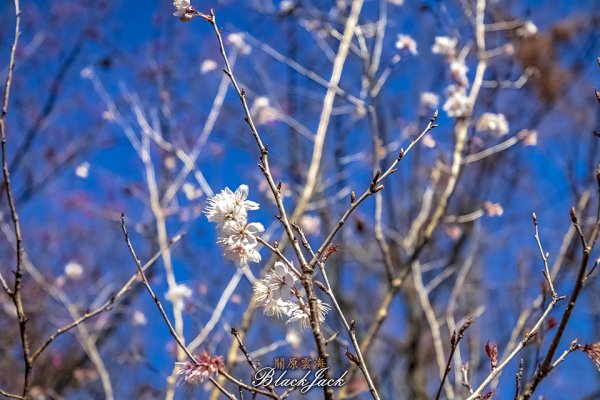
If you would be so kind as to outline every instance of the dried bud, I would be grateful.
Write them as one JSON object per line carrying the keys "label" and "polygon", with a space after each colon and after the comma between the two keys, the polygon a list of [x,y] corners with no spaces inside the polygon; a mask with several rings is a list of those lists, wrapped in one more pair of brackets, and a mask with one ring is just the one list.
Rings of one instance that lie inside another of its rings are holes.
{"label": "dried bud", "polygon": [[485,349],[486,353],[488,356],[490,360],[492,370],[496,368],[498,364],[498,349],[497,344],[490,344],[489,340],[486,344]]}
{"label": "dried bud", "polygon": [[577,224],[578,223],[578,219],[576,215],[576,213],[574,207],[571,207],[570,212],[570,217],[573,224]]}
{"label": "dried bud", "polygon": [[433,116],[430,121],[433,122],[437,120],[439,114],[437,109],[436,109],[433,115]]}
{"label": "dried bud", "polygon": [[314,283],[316,286],[324,292],[327,293],[328,291],[326,287],[320,281],[316,280],[315,279]]}
{"label": "dried bud", "polygon": [[537,225],[537,216],[535,212],[533,212],[532,215],[532,217],[534,225]]}
{"label": "dried bud", "polygon": [[360,361],[357,356],[356,356],[353,354],[347,349],[346,348],[345,354],[348,359],[358,366],[360,366]]}
{"label": "dried bud", "polygon": [[492,397],[493,393],[493,391],[491,391],[481,396],[481,400],[488,400]]}
{"label": "dried bud", "polygon": [[322,263],[325,263],[327,260],[333,253],[341,251],[338,244],[331,244],[323,253],[321,260]]}
{"label": "dried bud", "polygon": [[595,90],[595,94],[598,102],[600,103],[600,92],[597,90]]}
{"label": "dried bud", "polygon": [[473,321],[470,317],[468,318],[467,318],[459,330],[458,337],[459,341],[464,335],[465,331],[469,328]]}
{"label": "dried bud", "polygon": [[356,199],[356,195],[354,191],[352,191],[350,195],[351,204],[355,204],[354,203]]}
{"label": "dried bud", "polygon": [[546,322],[546,331],[548,331],[554,328],[557,324],[557,322],[556,318],[552,317],[550,317]]}

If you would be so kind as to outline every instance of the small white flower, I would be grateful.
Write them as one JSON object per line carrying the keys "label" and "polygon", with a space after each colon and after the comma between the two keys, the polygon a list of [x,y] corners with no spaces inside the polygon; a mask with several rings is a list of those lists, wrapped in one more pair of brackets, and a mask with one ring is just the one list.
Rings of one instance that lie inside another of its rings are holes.
{"label": "small white flower", "polygon": [[178,17],[182,20],[187,20],[191,19],[194,10],[191,5],[190,0],[173,0],[173,4],[175,11],[173,15]]}
{"label": "small white flower", "polygon": [[431,50],[433,54],[439,54],[449,56],[454,56],[458,42],[457,38],[452,38],[445,36],[436,36],[434,44]]}
{"label": "small white flower", "polygon": [[287,332],[285,339],[287,343],[295,349],[299,348],[300,345],[302,341],[302,335],[300,331],[294,328],[290,328]]}
{"label": "small white flower", "polygon": [[86,79],[91,79],[94,73],[93,69],[91,66],[87,66],[81,70],[80,74],[81,78]]}
{"label": "small white flower", "polygon": [[469,99],[466,93],[466,90],[463,86],[451,85],[446,89],[446,101],[443,106],[443,110],[451,117],[464,117],[469,110]]}
{"label": "small white flower", "polygon": [[[310,325],[310,318],[305,308],[308,309],[308,305],[304,305],[302,306],[295,304],[295,307],[291,311],[291,316],[286,323],[291,323],[295,321],[299,322],[301,329],[307,329]],[[319,322],[323,323],[325,321],[325,317],[327,313],[331,308],[328,304],[324,303],[319,299],[317,299],[317,315]]]}
{"label": "small white flower", "polygon": [[509,131],[509,125],[504,115],[502,114],[489,113],[485,113],[477,120],[476,127],[477,131],[486,132],[490,133],[494,136],[499,137],[506,135]]}
{"label": "small white flower", "polygon": [[176,284],[175,286],[171,286],[168,291],[165,295],[165,298],[172,303],[174,308],[179,310],[183,310],[185,300],[191,297],[192,293],[192,289],[187,286],[188,285],[182,284]]}
{"label": "small white flower", "polygon": [[417,45],[415,41],[412,37],[403,34],[399,34],[396,41],[395,45],[398,50],[406,50],[412,54],[415,55],[417,54]]}
{"label": "small white flower", "polygon": [[502,216],[504,211],[502,206],[498,203],[493,203],[489,201],[485,201],[483,204],[483,209],[487,215],[491,217]]}
{"label": "small white flower", "polygon": [[79,262],[72,260],[65,265],[64,269],[64,273],[66,277],[70,279],[75,280],[79,279],[83,274],[83,267]]}
{"label": "small white flower", "polygon": [[255,247],[257,244],[257,240],[256,236],[264,231],[263,225],[259,223],[248,223],[243,219],[227,221],[220,227],[218,232],[219,236],[216,242],[224,246],[244,246]]}
{"label": "small white flower", "polygon": [[182,190],[187,200],[192,201],[197,199],[201,197],[203,193],[202,190],[196,187],[192,184],[188,182],[187,182],[182,185]]}
{"label": "small white flower", "polygon": [[278,111],[274,108],[270,106],[270,102],[268,98],[262,96],[255,99],[250,110],[251,115],[253,116],[254,122],[258,125],[262,125],[271,122],[276,121],[278,117]]}
{"label": "small white flower", "polygon": [[249,190],[247,185],[240,185],[233,193],[228,187],[208,200],[208,205],[205,210],[208,221],[221,224],[228,220],[247,219],[247,211],[252,210],[258,210],[259,204],[255,202],[247,200]]}
{"label": "small white flower", "polygon": [[239,50],[241,54],[246,55],[251,54],[251,46],[246,43],[243,33],[232,33],[227,36],[227,43],[235,47]]}
{"label": "small white flower", "polygon": [[205,59],[202,63],[200,69],[201,74],[206,74],[215,70],[218,66],[217,62],[211,59]]}
{"label": "small white flower", "polygon": [[516,35],[520,37],[525,38],[535,35],[538,31],[537,27],[531,20],[527,20],[521,27],[517,28],[516,33]]}
{"label": "small white flower", "polygon": [[279,7],[280,12],[284,13],[288,13],[292,11],[296,6],[296,2],[292,0],[282,0]]}
{"label": "small white flower", "polygon": [[423,147],[424,146],[428,148],[433,148],[436,146],[436,142],[434,138],[428,133],[429,134],[425,134],[422,140]]}
{"label": "small white flower", "polygon": [[439,103],[439,97],[437,94],[430,92],[423,92],[420,96],[420,102],[421,106],[429,110],[434,110],[438,107]]}
{"label": "small white flower", "polygon": [[402,6],[404,4],[404,0],[387,0],[389,3],[397,6]]}
{"label": "small white flower", "polygon": [[296,276],[291,272],[287,265],[282,262],[277,261],[271,271],[267,273],[264,280],[271,291],[272,298],[288,300],[292,292],[292,288],[297,280]]}
{"label": "small white flower", "polygon": [[223,256],[228,260],[234,262],[237,267],[245,266],[252,262],[253,263],[259,263],[262,258],[260,254],[255,247],[249,245],[236,244],[225,246],[223,250]]}
{"label": "small white flower", "polygon": [[142,311],[138,310],[134,310],[132,318],[132,322],[134,326],[145,326],[147,323],[147,319],[145,315]]}
{"label": "small white flower", "polygon": [[465,61],[453,60],[450,64],[449,68],[452,78],[459,84],[463,86],[468,86],[468,80],[467,76],[468,68],[464,62]]}
{"label": "small white flower", "polygon": [[309,235],[318,235],[321,231],[321,220],[319,217],[310,215],[304,215],[300,220],[300,226],[305,233]]}
{"label": "small white flower", "polygon": [[83,162],[76,167],[75,171],[75,175],[80,178],[84,179],[88,178],[89,174],[90,166],[89,162]]}

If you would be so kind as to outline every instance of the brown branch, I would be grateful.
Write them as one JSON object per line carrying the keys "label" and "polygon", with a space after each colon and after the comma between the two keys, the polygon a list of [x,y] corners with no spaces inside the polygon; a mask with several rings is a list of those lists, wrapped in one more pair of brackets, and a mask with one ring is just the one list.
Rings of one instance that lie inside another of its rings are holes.
{"label": "brown branch", "polygon": [[451,363],[457,348],[460,341],[464,336],[465,331],[468,329],[472,322],[473,321],[468,317],[460,328],[458,332],[454,331],[451,338],[451,349],[446,365],[445,371],[437,391],[436,400],[440,400],[442,392],[448,375],[451,370]]}
{"label": "brown branch", "polygon": [[[556,332],[543,360],[532,380],[525,388],[522,398],[526,400],[530,399],[540,383],[549,373],[552,369],[553,359],[571,316],[579,295],[585,284],[590,255],[600,232],[600,200],[599,198],[596,220],[594,228],[590,236],[589,240],[586,240],[580,225],[576,213],[572,207],[570,214],[573,224],[581,239],[582,245],[582,256],[576,280],[566,308],[564,312]],[[600,180],[598,183],[598,192],[600,197]]]}
{"label": "brown branch", "polygon": [[30,349],[26,325],[28,320],[24,310],[22,298],[23,256],[23,250],[21,230],[18,213],[13,195],[7,158],[6,143],[6,118],[9,104],[10,92],[15,64],[15,55],[20,34],[20,7],[19,0],[14,0],[15,14],[15,31],[14,40],[11,48],[10,57],[2,108],[0,119],[0,130],[1,142],[2,164],[3,175],[5,184],[4,186],[9,206],[12,221],[14,227],[16,254],[16,262],[14,287],[9,294],[12,299],[16,309],[23,355],[24,365],[24,379],[22,396],[27,398],[31,383],[32,364],[30,356]]}
{"label": "brown branch", "polygon": [[[31,362],[33,363],[53,341],[63,334],[103,312],[111,310],[114,305],[129,289],[137,279],[138,273],[135,273],[121,288],[117,293],[110,298],[101,306],[91,311],[86,312],[84,315],[68,324],[58,329],[35,351],[31,357]],[[161,255],[166,248],[163,248],[158,251],[146,262],[142,268],[145,272]],[[178,235],[168,241],[167,248],[181,239],[182,235]]]}
{"label": "brown branch", "polygon": [[14,394],[10,393],[0,389],[0,395],[6,397],[6,398],[17,399],[24,399],[24,397]]}

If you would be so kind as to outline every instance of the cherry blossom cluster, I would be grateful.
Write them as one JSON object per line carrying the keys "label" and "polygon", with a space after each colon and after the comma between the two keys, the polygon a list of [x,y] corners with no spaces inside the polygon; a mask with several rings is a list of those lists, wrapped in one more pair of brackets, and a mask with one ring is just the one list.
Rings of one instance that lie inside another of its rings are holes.
{"label": "cherry blossom cluster", "polygon": [[458,39],[445,36],[436,36],[431,50],[433,54],[438,54],[444,56],[447,63],[450,75],[454,82],[446,88],[446,101],[443,106],[443,110],[451,117],[460,117],[465,116],[468,111],[469,99],[467,95],[467,89],[469,85],[469,81],[467,77],[468,68],[465,63],[464,54],[457,54],[457,49]]}
{"label": "cherry blossom cluster", "polygon": [[257,236],[265,230],[262,224],[248,221],[248,211],[259,209],[259,204],[247,199],[249,189],[247,185],[240,185],[233,193],[228,187],[209,199],[205,212],[207,219],[217,224],[217,243],[223,247],[223,256],[228,260],[234,262],[237,267],[246,267],[250,262],[257,263],[261,261],[261,256],[257,249],[258,245]]}
{"label": "cherry blossom cluster", "polygon": [[[310,325],[309,310],[308,302],[301,292],[303,291],[295,286],[298,279],[295,272],[289,266],[282,262],[278,261],[270,271],[266,274],[264,278],[255,282],[253,286],[254,291],[253,300],[260,306],[264,308],[264,314],[268,316],[287,319],[286,323],[291,323],[297,321],[302,329],[306,328]],[[324,322],[326,313],[330,310],[330,306],[317,299],[317,317],[320,322]]]}
{"label": "cherry blossom cluster", "polygon": [[178,376],[180,383],[183,383],[191,385],[197,385],[212,377],[216,376],[218,374],[219,370],[223,368],[223,361],[222,356],[212,357],[206,352],[202,352],[194,357],[196,362],[187,361],[185,362],[177,363],[179,367]]}

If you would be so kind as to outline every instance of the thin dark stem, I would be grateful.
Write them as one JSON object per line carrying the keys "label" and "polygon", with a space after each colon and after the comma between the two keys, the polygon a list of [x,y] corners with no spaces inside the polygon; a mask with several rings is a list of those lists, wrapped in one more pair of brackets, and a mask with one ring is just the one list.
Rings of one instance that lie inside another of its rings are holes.
{"label": "thin dark stem", "polygon": [[451,370],[451,364],[455,353],[457,348],[460,341],[464,336],[465,332],[471,324],[472,320],[468,318],[461,327],[458,332],[454,331],[452,335],[451,342],[451,350],[447,360],[446,367],[441,381],[437,391],[436,398],[434,399],[439,400],[441,397],[442,392],[448,375]]}
{"label": "thin dark stem", "polygon": [[24,379],[22,396],[27,397],[31,383],[32,364],[30,356],[30,348],[26,326],[28,319],[24,310],[22,296],[23,260],[23,250],[21,230],[18,213],[13,195],[7,158],[6,119],[9,104],[10,92],[15,64],[15,55],[20,34],[20,7],[19,0],[14,0],[15,14],[15,31],[14,40],[11,48],[10,57],[2,108],[0,119],[0,130],[1,142],[2,164],[3,175],[5,184],[4,187],[8,202],[15,235],[16,260],[14,288],[8,292],[15,306],[19,325],[20,336],[24,363]]}

